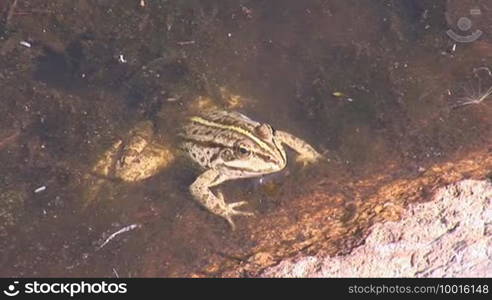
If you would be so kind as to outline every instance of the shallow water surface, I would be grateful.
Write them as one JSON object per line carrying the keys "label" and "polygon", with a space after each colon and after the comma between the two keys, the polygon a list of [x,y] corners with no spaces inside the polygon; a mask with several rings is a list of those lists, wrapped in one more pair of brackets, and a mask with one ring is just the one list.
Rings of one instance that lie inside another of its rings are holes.
{"label": "shallow water surface", "polygon": [[[0,115],[0,276],[221,276],[223,271],[258,255],[267,239],[274,248],[289,247],[291,241],[309,241],[309,234],[302,230],[304,216],[321,209],[333,209],[325,224],[336,220],[344,230],[330,233],[344,240],[361,238],[363,233],[350,229],[361,208],[372,205],[368,197],[378,186],[357,187],[356,182],[415,178],[433,164],[451,160],[461,153],[491,147],[492,99],[475,100],[492,86],[491,59],[485,50],[491,47],[486,36],[473,43],[458,43],[445,34],[452,19],[446,1],[239,1],[147,1],[143,8],[137,1],[93,1],[68,2],[60,1],[19,1],[12,14],[8,4],[1,4],[0,81],[2,89]],[[255,120],[269,123],[306,140],[330,160],[302,168],[291,151],[287,170],[263,177],[226,182],[220,186],[227,201],[249,201],[248,210],[255,212],[254,218],[236,217],[237,231],[232,231],[224,220],[209,213],[192,200],[187,188],[200,172],[179,157],[155,176],[133,183],[93,175],[92,168],[116,140],[126,137],[138,122],[151,121],[157,141],[174,150],[175,134],[183,119],[199,107],[200,99],[210,98],[216,106],[240,111]],[[294,223],[299,228],[283,236],[283,230]],[[334,241],[334,247],[342,252],[349,246]],[[20,40],[30,42],[30,48],[19,44]],[[223,269],[209,266],[221,264]]]}

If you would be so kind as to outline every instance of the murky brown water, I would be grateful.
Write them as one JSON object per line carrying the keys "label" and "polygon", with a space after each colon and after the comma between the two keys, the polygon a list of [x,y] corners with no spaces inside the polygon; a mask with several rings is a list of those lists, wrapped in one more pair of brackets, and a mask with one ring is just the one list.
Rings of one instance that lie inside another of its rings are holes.
{"label": "murky brown water", "polygon": [[[461,106],[470,97],[491,87],[490,28],[483,28],[484,36],[474,43],[457,43],[445,34],[453,20],[445,1],[309,1],[146,1],[142,8],[137,0],[115,1],[21,1],[11,10],[11,0],[0,3],[3,14],[0,45],[0,165],[0,276],[189,276],[193,274],[220,276],[224,270],[208,267],[225,261],[225,269],[258,253],[268,239],[269,249],[288,247],[291,240],[309,241],[310,236],[300,229],[311,212],[333,210],[327,218],[341,225],[326,235],[352,241],[363,234],[351,229],[361,206],[371,206],[369,195],[388,180],[415,178],[433,164],[451,160],[459,154],[491,146],[492,100]],[[87,176],[103,152],[141,120],[152,120],[158,137],[172,145],[172,133],[197,96],[209,96],[225,107],[227,103],[220,96],[221,86],[245,99],[239,110],[256,120],[267,121],[308,141],[332,161],[303,169],[291,159],[288,170],[264,178],[234,181],[223,184],[226,200],[247,199],[255,218],[237,218],[238,231],[232,232],[225,221],[208,213],[192,200],[186,189],[198,173],[179,159],[154,177],[133,184],[115,180],[106,181],[90,204],[86,204],[86,193],[97,180]],[[365,187],[358,183],[371,179],[380,185]],[[135,224],[103,245],[111,234]],[[341,252],[347,245],[335,244]]]}

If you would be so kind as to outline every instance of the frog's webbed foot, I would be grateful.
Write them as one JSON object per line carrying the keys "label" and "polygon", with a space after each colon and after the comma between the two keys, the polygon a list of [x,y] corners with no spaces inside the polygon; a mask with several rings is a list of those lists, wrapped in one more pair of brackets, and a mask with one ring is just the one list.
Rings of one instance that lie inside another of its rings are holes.
{"label": "frog's webbed foot", "polygon": [[296,162],[300,163],[304,166],[317,162],[321,160],[326,160],[326,158],[317,152],[313,150],[313,152],[306,152],[301,154],[296,157]]}
{"label": "frog's webbed foot", "polygon": [[224,199],[223,198],[223,194],[219,191],[217,194],[218,198],[222,204],[222,211],[223,211],[220,215],[227,220],[233,231],[236,228],[234,223],[232,219],[233,216],[254,216],[254,213],[250,212],[246,212],[237,210],[235,209],[237,208],[244,205],[248,203],[247,201],[241,201],[233,203],[225,203]]}
{"label": "frog's webbed foot", "polygon": [[210,188],[219,184],[227,179],[216,170],[211,169],[206,171],[196,179],[194,183],[190,187],[190,191],[193,196],[197,200],[209,211],[214,214],[222,217],[228,221],[234,231],[235,225],[232,219],[233,216],[241,215],[244,216],[252,216],[254,213],[239,211],[237,208],[246,204],[246,201],[242,201],[234,203],[225,203],[223,195],[219,190],[215,195],[210,189]]}

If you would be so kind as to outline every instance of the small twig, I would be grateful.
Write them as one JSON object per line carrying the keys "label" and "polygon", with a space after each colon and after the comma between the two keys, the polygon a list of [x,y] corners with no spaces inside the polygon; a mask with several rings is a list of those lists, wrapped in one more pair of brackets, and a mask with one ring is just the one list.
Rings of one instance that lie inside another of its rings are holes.
{"label": "small twig", "polygon": [[134,224],[127,226],[110,235],[96,250],[96,251],[101,249],[102,248],[113,239],[118,235],[141,227],[141,225],[139,224]]}
{"label": "small twig", "polygon": [[52,14],[53,12],[53,11],[45,9],[32,9],[28,11],[18,11],[13,14],[15,16],[31,15],[34,14]]}
{"label": "small twig", "polygon": [[195,42],[194,40],[191,40],[187,41],[180,41],[176,43],[181,46],[187,45],[191,45],[196,43]]}
{"label": "small twig", "polygon": [[111,269],[113,270],[113,272],[117,279],[118,277],[119,279],[119,275],[115,268]]}

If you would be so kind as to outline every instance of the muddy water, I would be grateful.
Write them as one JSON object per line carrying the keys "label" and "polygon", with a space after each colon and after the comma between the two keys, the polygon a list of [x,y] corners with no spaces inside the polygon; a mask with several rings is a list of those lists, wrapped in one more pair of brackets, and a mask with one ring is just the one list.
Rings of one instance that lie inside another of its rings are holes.
{"label": "muddy water", "polygon": [[[492,142],[491,125],[492,100],[462,105],[492,86],[491,59],[486,50],[491,47],[486,38],[470,43],[458,43],[446,36],[450,21],[447,1],[379,1],[207,1],[146,1],[142,8],[137,1],[80,1],[69,5],[64,1],[18,1],[16,7],[1,3],[2,17],[0,48],[0,82],[2,88],[0,114],[0,271],[1,276],[218,276],[256,254],[260,246],[268,242],[271,252],[276,247],[289,247],[290,236],[308,240],[302,222],[310,222],[295,212],[333,211],[329,218],[348,224],[359,215],[358,206],[370,206],[368,195],[377,187],[356,185],[368,179],[403,180],[420,176],[430,166],[455,159],[458,154],[488,148]],[[265,121],[305,139],[329,158],[330,162],[304,168],[296,164],[292,152],[288,170],[264,178],[228,182],[221,188],[229,201],[247,200],[255,218],[237,218],[238,231],[232,232],[225,221],[205,211],[191,199],[187,189],[198,173],[180,158],[154,177],[134,183],[106,179],[89,204],[86,196],[100,178],[90,177],[91,168],[117,139],[125,136],[138,121],[152,120],[158,139],[173,147],[173,133],[198,96],[209,96],[221,107],[230,105],[220,92],[223,87],[243,98],[238,109],[257,121]],[[358,233],[347,229],[327,234],[351,241]],[[316,198],[305,197],[315,188]],[[343,253],[343,243],[334,245]],[[285,227],[294,231],[283,236]]]}

